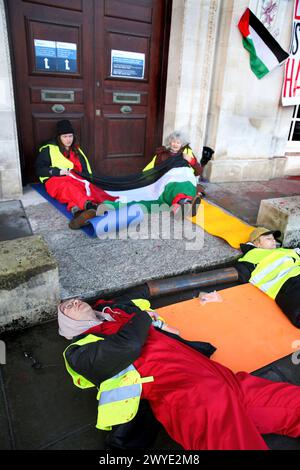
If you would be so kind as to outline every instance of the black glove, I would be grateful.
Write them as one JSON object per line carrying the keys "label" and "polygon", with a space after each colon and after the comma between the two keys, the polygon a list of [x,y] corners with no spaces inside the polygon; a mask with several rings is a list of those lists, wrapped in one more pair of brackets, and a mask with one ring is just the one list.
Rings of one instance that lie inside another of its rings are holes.
{"label": "black glove", "polygon": [[51,167],[49,170],[49,174],[52,176],[60,176],[60,169],[56,167]]}
{"label": "black glove", "polygon": [[201,166],[204,166],[211,160],[214,153],[214,150],[209,147],[205,146],[203,148],[201,161],[200,162]]}

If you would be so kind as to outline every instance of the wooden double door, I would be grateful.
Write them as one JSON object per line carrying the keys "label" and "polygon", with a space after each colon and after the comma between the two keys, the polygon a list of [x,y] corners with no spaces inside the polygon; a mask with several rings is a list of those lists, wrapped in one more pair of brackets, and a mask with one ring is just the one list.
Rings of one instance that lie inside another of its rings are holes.
{"label": "wooden double door", "polygon": [[109,175],[125,175],[140,170],[149,159],[156,146],[161,143],[163,120],[171,4],[170,0],[6,0],[6,6],[13,70],[18,128],[21,159],[25,181],[29,182],[35,180],[34,163],[39,145],[54,135],[56,122],[62,119],[70,120],[83,147],[97,173]]}

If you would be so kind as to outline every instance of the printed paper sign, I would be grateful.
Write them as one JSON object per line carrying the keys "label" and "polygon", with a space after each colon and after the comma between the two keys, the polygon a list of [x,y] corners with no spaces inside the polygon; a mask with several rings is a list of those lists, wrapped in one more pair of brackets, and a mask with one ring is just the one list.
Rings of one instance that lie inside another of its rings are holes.
{"label": "printed paper sign", "polygon": [[73,73],[77,71],[77,47],[75,43],[56,42],[57,54],[57,70],[61,72],[73,72]]}
{"label": "printed paper sign", "polygon": [[134,79],[144,79],[145,59],[145,53],[130,52],[126,51],[112,50],[111,53],[111,77],[127,78]]}
{"label": "printed paper sign", "polygon": [[56,71],[56,45],[55,41],[51,41],[35,39],[34,41],[35,51],[36,63],[36,67],[38,70],[51,71]]}
{"label": "printed paper sign", "polygon": [[70,43],[51,41],[35,39],[34,42],[35,49],[36,69],[48,72],[52,72],[77,73],[77,45],[74,43]]}

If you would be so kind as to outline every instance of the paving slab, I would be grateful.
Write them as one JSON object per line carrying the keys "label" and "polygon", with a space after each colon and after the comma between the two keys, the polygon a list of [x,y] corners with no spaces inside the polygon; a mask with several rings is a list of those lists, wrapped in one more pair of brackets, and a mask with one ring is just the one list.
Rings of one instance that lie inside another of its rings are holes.
{"label": "paving slab", "polygon": [[[66,374],[62,352],[69,343],[58,335],[57,322],[54,321],[26,329],[18,333],[4,335],[3,339],[7,346],[7,362],[3,369],[3,379],[8,399],[8,404],[10,409],[16,449],[33,449],[48,448],[87,428],[93,428],[95,423],[97,411],[97,402],[95,398],[95,392],[90,389],[83,391],[74,387],[71,379]],[[24,351],[41,363],[41,369],[32,368],[33,361],[24,356]],[[97,434],[98,440],[101,436],[101,432]]]}
{"label": "paving slab", "polygon": [[18,238],[32,235],[32,230],[28,221],[21,201],[2,201],[0,204],[0,241],[7,240],[12,240]]}
{"label": "paving slab", "polygon": [[0,442],[0,450],[10,450],[14,448],[12,440],[13,441],[9,424],[9,410],[7,409],[6,396],[6,392],[3,377],[3,373],[4,365],[0,365],[0,433],[1,437]]}

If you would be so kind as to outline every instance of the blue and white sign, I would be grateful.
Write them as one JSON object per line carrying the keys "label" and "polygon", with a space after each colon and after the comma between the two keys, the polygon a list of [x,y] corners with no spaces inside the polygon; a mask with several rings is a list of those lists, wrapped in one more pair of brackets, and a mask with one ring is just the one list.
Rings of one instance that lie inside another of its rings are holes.
{"label": "blue and white sign", "polygon": [[145,61],[145,54],[143,53],[132,52],[115,50],[111,50],[111,77],[115,77],[135,79],[144,79]]}
{"label": "blue and white sign", "polygon": [[77,73],[77,45],[74,43],[69,43],[34,39],[36,65],[36,69],[49,72]]}
{"label": "blue and white sign", "polygon": [[51,41],[35,39],[34,42],[35,49],[36,65],[36,69],[50,72],[51,71],[56,71],[56,45],[55,41]]}
{"label": "blue and white sign", "polygon": [[71,72],[73,73],[77,71],[77,45],[74,43],[56,42],[57,54],[57,70],[61,72]]}

